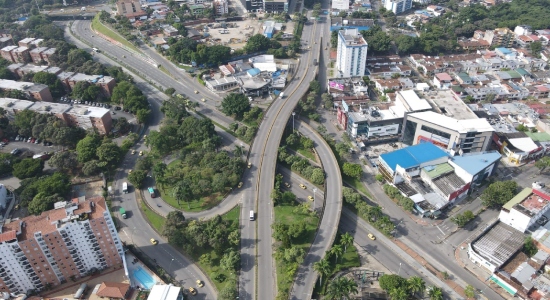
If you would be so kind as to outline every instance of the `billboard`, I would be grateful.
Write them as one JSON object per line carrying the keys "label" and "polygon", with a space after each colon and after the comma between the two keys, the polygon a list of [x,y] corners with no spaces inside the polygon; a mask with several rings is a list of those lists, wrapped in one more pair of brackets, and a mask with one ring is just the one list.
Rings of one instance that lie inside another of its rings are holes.
{"label": "billboard", "polygon": [[332,81],[329,81],[329,86],[330,88],[339,90],[343,91],[344,89],[344,84]]}

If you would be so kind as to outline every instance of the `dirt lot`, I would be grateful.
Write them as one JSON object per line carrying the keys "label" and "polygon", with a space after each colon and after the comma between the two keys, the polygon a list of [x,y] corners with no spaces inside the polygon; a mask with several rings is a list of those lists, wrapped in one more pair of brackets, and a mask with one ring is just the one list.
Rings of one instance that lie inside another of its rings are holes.
{"label": "dirt lot", "polygon": [[103,194],[103,182],[104,181],[101,180],[97,181],[92,181],[87,183],[75,185],[72,186],[71,195],[72,198],[76,198],[79,197],[84,196],[88,198],[96,196],[102,196]]}
{"label": "dirt lot", "polygon": [[[209,33],[212,39],[220,39],[217,43],[230,47],[233,49],[240,49],[245,46],[247,38],[256,34],[263,32],[262,25],[265,20],[252,19],[248,19],[243,21],[227,22],[227,33],[220,33],[221,28],[219,23],[212,23],[207,32]],[[294,29],[294,23],[290,21],[283,25],[285,26],[283,31],[287,33],[292,33]],[[201,32],[204,27],[204,23],[193,27]],[[261,18],[261,15],[257,16]]]}

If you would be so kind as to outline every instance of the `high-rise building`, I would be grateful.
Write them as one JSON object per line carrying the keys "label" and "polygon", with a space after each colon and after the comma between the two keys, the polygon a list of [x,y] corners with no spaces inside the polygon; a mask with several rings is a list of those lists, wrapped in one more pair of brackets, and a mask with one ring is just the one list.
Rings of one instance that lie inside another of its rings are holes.
{"label": "high-rise building", "polygon": [[81,201],[74,199],[70,202],[58,202],[54,204],[54,209],[43,213],[38,216],[31,216],[20,219],[16,219],[2,226],[0,236],[0,292],[23,293],[32,290],[39,291],[68,281],[86,276],[91,272],[114,266],[122,266],[123,248],[105,201],[101,196]]}
{"label": "high-rise building", "polygon": [[385,9],[391,11],[395,14],[399,14],[409,10],[412,8],[412,0],[385,0],[383,1]]}
{"label": "high-rise building", "polygon": [[340,30],[338,34],[337,60],[336,63],[338,72],[340,77],[365,76],[365,72],[368,44],[357,29],[353,28],[354,29],[348,29]]}

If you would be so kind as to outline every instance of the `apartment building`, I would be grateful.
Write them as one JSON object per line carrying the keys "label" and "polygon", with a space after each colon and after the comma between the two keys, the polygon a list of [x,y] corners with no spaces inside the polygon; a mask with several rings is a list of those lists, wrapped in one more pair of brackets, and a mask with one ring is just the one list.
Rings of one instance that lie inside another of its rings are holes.
{"label": "apartment building", "polygon": [[383,4],[386,9],[387,10],[391,11],[395,14],[399,14],[409,10],[412,8],[412,0],[383,0]]}
{"label": "apartment building", "polygon": [[338,31],[338,41],[337,54],[336,69],[337,67],[339,77],[343,77],[364,76],[365,74],[368,45],[363,37],[357,29],[346,29]]}
{"label": "apartment building", "polygon": [[106,134],[110,132],[112,128],[112,117],[108,108],[94,107],[78,105],[72,105],[59,103],[43,102],[35,102],[24,100],[5,98],[0,98],[0,107],[4,108],[7,112],[9,117],[13,117],[18,113],[24,110],[30,110],[39,113],[53,115],[64,121],[69,125],[76,126],[86,129],[94,129],[100,134]]}
{"label": "apartment building", "polygon": [[113,77],[101,75],[88,75],[81,73],[66,72],[62,72],[57,75],[64,87],[67,92],[70,92],[77,83],[82,81],[86,81],[99,87],[100,87],[102,94],[106,97],[110,97],[114,88],[116,85],[116,81]]}
{"label": "apartment building", "polygon": [[40,47],[36,47],[38,48],[33,49],[29,52],[30,54],[31,59],[33,62],[38,64],[44,62],[49,63],[49,58],[55,53],[56,49],[57,48]]}
{"label": "apartment building", "polygon": [[0,90],[17,90],[22,92],[28,99],[32,99],[37,101],[41,101],[52,102],[53,98],[50,91],[48,86],[43,84],[38,84],[30,82],[19,82],[17,81],[0,79]]}
{"label": "apartment building", "polygon": [[225,14],[228,14],[228,0],[215,0],[213,3],[213,7],[216,14],[217,15],[221,16]]}
{"label": "apartment building", "polygon": [[116,2],[117,12],[117,14],[120,15],[124,16],[130,19],[133,19],[138,18],[142,16],[146,16],[147,14],[146,12],[142,10],[140,1],[138,0],[120,0]]}
{"label": "apartment building", "polygon": [[406,114],[403,129],[402,142],[407,145],[414,145],[422,143],[429,142],[444,149],[456,151],[463,153],[486,151],[489,148],[494,129],[486,119],[457,119],[430,111]]}
{"label": "apartment building", "polygon": [[474,32],[474,39],[483,40],[488,42],[490,46],[499,47],[512,47],[515,40],[515,36],[513,31],[507,28],[497,28],[493,30],[479,31]]}
{"label": "apartment building", "polygon": [[5,223],[1,228],[0,239],[0,292],[24,293],[30,290],[40,291],[69,281],[74,278],[81,278],[96,270],[100,270],[110,267],[122,265],[123,249],[114,224],[103,197],[97,197],[85,200],[74,199],[69,202],[58,202],[54,204],[54,209],[44,212],[38,216],[31,216]]}

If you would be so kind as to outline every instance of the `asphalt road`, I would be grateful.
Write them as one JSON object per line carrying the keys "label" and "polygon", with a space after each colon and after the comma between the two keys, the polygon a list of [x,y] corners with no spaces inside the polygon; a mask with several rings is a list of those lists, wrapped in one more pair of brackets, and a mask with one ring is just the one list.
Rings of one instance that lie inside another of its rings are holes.
{"label": "asphalt road", "polygon": [[[133,243],[142,251],[150,257],[154,257],[160,266],[174,276],[181,286],[188,287],[195,286],[195,282],[198,278],[208,283],[207,278],[198,267],[165,241],[162,237],[155,232],[140,213],[138,204],[136,200],[135,189],[130,187],[128,195],[121,193],[123,182],[127,181],[127,173],[129,169],[133,168],[138,157],[137,155],[132,155],[128,153],[125,157],[117,170],[113,183],[114,196],[113,209],[120,222],[124,234],[119,233],[122,240]],[[150,125],[146,132],[157,129],[160,124],[162,117],[160,110],[160,104],[163,100],[165,96],[140,78],[136,76],[135,81],[138,86],[150,100],[152,113],[150,120]],[[198,288],[198,299],[216,299],[216,293],[214,288],[207,283],[204,288]],[[103,55],[99,54],[94,56],[94,59],[106,65],[118,65]],[[78,40],[67,34],[66,38],[80,48],[89,49],[89,47]],[[129,213],[129,218],[125,219],[121,219],[116,212],[122,205]],[[142,140],[133,147],[138,151],[147,149]],[[158,244],[154,246],[149,242],[151,238],[158,240]],[[102,50],[107,51],[99,46],[95,46]]]}

